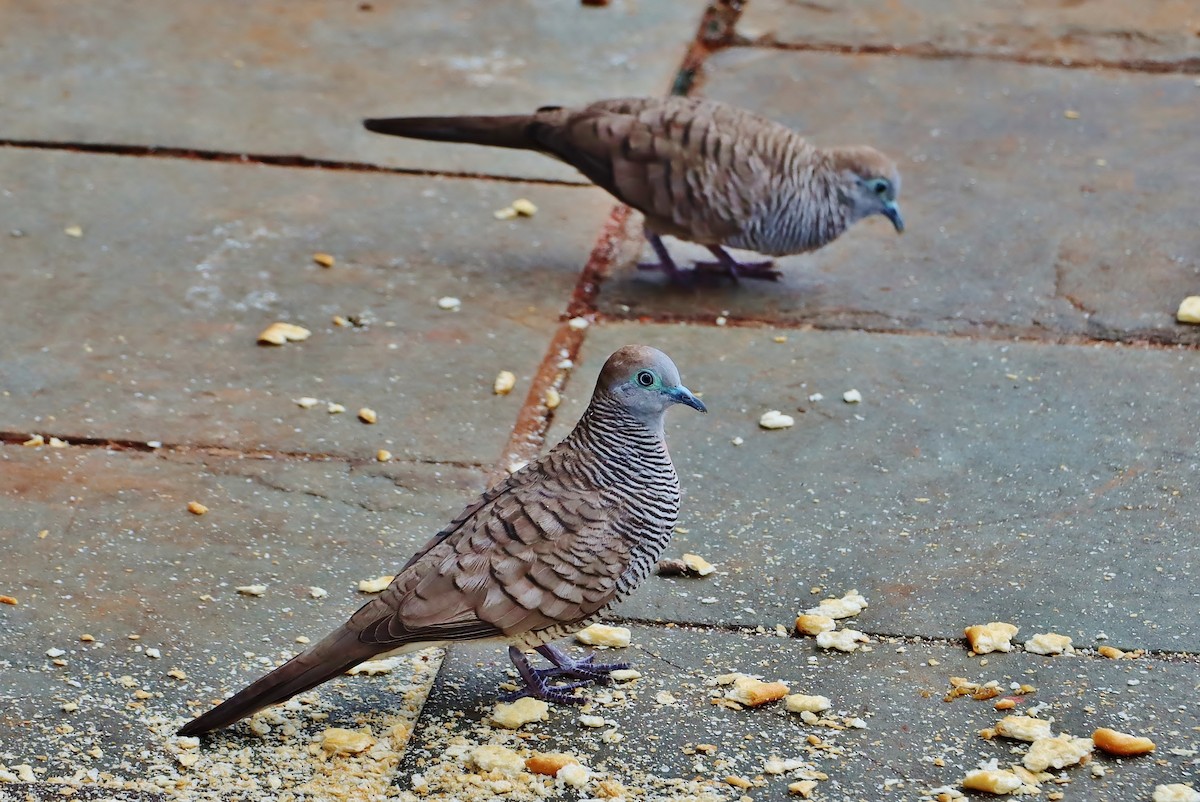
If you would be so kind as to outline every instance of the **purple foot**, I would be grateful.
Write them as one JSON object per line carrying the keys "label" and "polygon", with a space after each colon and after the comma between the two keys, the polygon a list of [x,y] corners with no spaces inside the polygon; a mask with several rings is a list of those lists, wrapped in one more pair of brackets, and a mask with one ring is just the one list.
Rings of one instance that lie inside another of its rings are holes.
{"label": "purple foot", "polygon": [[695,262],[695,269],[699,271],[727,275],[736,282],[741,278],[778,281],[781,275],[780,271],[773,269],[774,261],[743,263],[737,261],[719,245],[711,245],[707,248],[717,257],[717,262]]}
{"label": "purple foot", "polygon": [[659,235],[647,230],[644,234],[659,260],[658,262],[638,263],[638,269],[660,271],[666,273],[671,283],[677,285],[690,285],[694,276],[694,271],[685,271],[678,268]]}
{"label": "purple foot", "polygon": [[587,678],[572,682],[551,684],[549,680],[564,674],[558,665],[548,669],[534,669],[529,663],[522,651],[514,646],[509,646],[509,656],[524,683],[524,687],[517,691],[501,696],[502,701],[509,702],[526,697],[530,697],[560,704],[583,704],[588,700],[582,697],[578,697],[571,693],[575,689],[593,684],[595,678]]}
{"label": "purple foot", "polygon": [[544,670],[546,676],[560,676],[591,681],[597,684],[605,684],[610,681],[610,672],[629,668],[629,663],[595,663],[595,653],[590,653],[583,658],[575,659],[550,644],[537,647],[538,652],[548,659],[555,667]]}

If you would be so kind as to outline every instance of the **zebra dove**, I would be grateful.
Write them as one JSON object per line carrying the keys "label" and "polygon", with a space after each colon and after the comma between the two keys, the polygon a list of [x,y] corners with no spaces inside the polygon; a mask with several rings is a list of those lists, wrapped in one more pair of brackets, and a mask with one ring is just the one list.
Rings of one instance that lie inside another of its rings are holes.
{"label": "zebra dove", "polygon": [[[579,702],[572,689],[608,679],[608,673],[625,665],[595,663],[593,655],[573,659],[550,643],[584,627],[638,586],[650,573],[672,535],[680,504],[679,481],[664,440],[664,412],[673,404],[684,404],[705,413],[707,407],[681,384],[677,368],[667,355],[651,347],[632,345],[617,350],[604,364],[588,408],[572,432],[556,447],[486,491],[412,557],[384,591],[353,614],[345,624],[291,660],[179,729],[179,735],[196,735],[218,729],[342,674],[365,659],[466,640],[496,640],[509,643],[509,655],[525,685],[512,698],[528,695],[554,702]],[[534,649],[550,661],[551,668],[533,669],[524,654]]]}
{"label": "zebra dove", "polygon": [[365,127],[373,132],[419,139],[459,142],[538,151],[571,165],[622,202],[644,214],[646,235],[660,262],[640,267],[663,270],[675,281],[685,279],[660,238],[663,234],[705,245],[718,261],[697,263],[696,269],[721,271],[732,277],[778,279],[771,262],[739,263],[723,249],[727,246],[778,256],[814,251],[837,238],[854,222],[880,213],[901,233],[905,227],[896,202],[901,180],[893,161],[868,146],[818,148],[787,127],[744,110],[711,100],[682,97],[601,100],[579,109],[546,106],[529,115],[489,116],[408,117],[364,120]]}

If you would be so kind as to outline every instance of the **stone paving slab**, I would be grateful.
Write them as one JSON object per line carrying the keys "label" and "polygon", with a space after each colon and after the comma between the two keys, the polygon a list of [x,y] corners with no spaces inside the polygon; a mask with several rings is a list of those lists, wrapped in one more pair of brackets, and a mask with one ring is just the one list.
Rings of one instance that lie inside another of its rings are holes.
{"label": "stone paving slab", "polygon": [[581,181],[576,172],[538,155],[408,142],[363,131],[361,118],[407,114],[515,113],[550,104],[582,103],[605,96],[661,94],[668,90],[698,23],[702,5],[690,0],[642,0],[595,8],[549,0],[452,0],[431,5],[382,1],[330,4],[322,0],[291,0],[258,5],[222,0],[201,5],[123,0],[85,5],[57,0],[11,6],[0,39],[0,138],[180,147],[368,162],[409,168]]}
{"label": "stone paving slab", "polygon": [[868,142],[896,157],[903,177],[901,200],[908,228],[899,238],[881,217],[860,224],[818,253],[781,260],[784,278],[780,283],[746,282],[740,287],[663,288],[661,277],[623,269],[602,289],[600,308],[616,315],[673,315],[710,320],[722,313],[751,319],[882,330],[911,329],[967,333],[983,330],[1031,336],[1083,335],[1112,339],[1141,338],[1200,344],[1200,329],[1174,321],[1180,300],[1200,290],[1200,227],[1196,227],[1191,185],[1179,172],[1179,164],[1200,163],[1200,91],[1191,76],[1053,69],[979,60],[937,60],[837,55],[736,48],[716,54],[705,64],[704,94],[758,110],[810,135],[817,144]]}
{"label": "stone paving slab", "polygon": [[[795,614],[825,597],[858,588],[871,603],[857,623],[870,632],[959,639],[968,624],[1010,620],[1028,634],[1053,629],[1088,644],[1103,631],[1120,647],[1200,653],[1196,534],[1200,521],[1194,416],[1185,413],[1200,375],[1200,354],[1193,350],[1038,345],[890,335],[614,324],[592,329],[547,437],[551,444],[564,436],[581,411],[606,355],[631,341],[653,345],[671,354],[691,390],[702,393],[710,413],[701,417],[684,408],[668,415],[668,440],[684,487],[681,517],[671,551],[699,553],[718,566],[718,573],[705,579],[655,579],[618,609],[625,616],[664,621],[791,627]],[[756,422],[770,408],[794,416],[794,428],[765,432]],[[843,403],[842,393],[859,389],[862,403]]]}
{"label": "stone paving slab", "polygon": [[[980,762],[994,758],[1003,766],[1021,762],[1027,744],[1001,739],[986,741],[977,734],[1002,718],[991,701],[944,700],[954,675],[982,684],[994,680],[1017,704],[1015,714],[1043,704],[1041,717],[1054,719],[1054,730],[1087,737],[1100,725],[1150,736],[1160,748],[1153,757],[1118,761],[1098,754],[1095,760],[1106,772],[1098,778],[1085,766],[1053,772],[1070,782],[1061,788],[1045,782],[1041,795],[1061,789],[1067,798],[1112,802],[1148,799],[1156,783],[1196,781],[1196,754],[1171,754],[1170,749],[1196,750],[1200,746],[1193,688],[1200,679],[1200,665],[1152,660],[1112,660],[1080,656],[1048,657],[1017,652],[973,658],[957,646],[891,641],[873,643],[871,653],[835,654],[816,648],[813,641],[716,631],[633,627],[631,648],[604,652],[602,658],[628,660],[643,675],[637,681],[588,692],[596,701],[582,712],[603,717],[605,724],[597,730],[580,725],[580,710],[555,705],[547,722],[528,725],[515,733],[488,725],[507,660],[498,647],[456,646],[451,649],[397,775],[393,792],[407,800],[417,774],[429,785],[416,799],[463,798],[463,774],[473,785],[472,798],[494,798],[495,786],[472,781],[469,756],[479,744],[503,745],[523,756],[538,752],[570,752],[595,773],[582,794],[595,799],[624,786],[627,798],[795,799],[786,789],[805,769],[773,775],[763,771],[766,758],[795,759],[829,778],[818,782],[813,800],[928,799],[929,790],[956,783]],[[737,671],[787,683],[791,692],[828,696],[833,708],[822,716],[843,729],[805,723],[778,703],[758,709],[732,710],[713,704],[716,676]],[[509,778],[517,794],[536,798],[556,796],[553,784],[541,792],[530,774]],[[1011,683],[1034,685],[1035,693],[1015,697]],[[743,789],[727,784],[727,776],[749,780],[754,787]],[[866,728],[844,727],[848,720],[860,718]],[[700,744],[712,744],[713,752],[696,751]]]}
{"label": "stone paving slab", "polygon": [[[17,606],[0,605],[0,629],[5,633],[0,675],[0,765],[34,764],[43,780],[94,768],[111,785],[153,790],[156,776],[174,777],[177,743],[166,736],[191,715],[262,673],[279,658],[294,653],[298,635],[316,639],[340,623],[367,599],[356,583],[393,572],[484,486],[484,471],[406,463],[351,465],[343,461],[259,459],[188,452],[149,453],[85,448],[0,446],[0,559],[7,567],[0,593],[17,598]],[[436,661],[356,684],[331,683],[308,710],[331,710],[328,726],[350,726],[368,714],[415,717],[377,694],[423,695],[421,671],[427,685]],[[262,597],[239,594],[235,586],[266,585]],[[193,499],[210,509],[199,518],[185,509]],[[259,759],[270,770],[287,766],[267,754]],[[62,649],[62,666],[53,665],[50,649]],[[326,598],[312,598],[313,585],[328,591]],[[73,702],[78,711],[60,709]]]}
{"label": "stone paving slab", "polygon": [[1200,10],[1188,0],[1149,0],[1137,3],[1109,0],[1066,2],[1059,0],[1019,0],[974,4],[960,4],[949,0],[908,0],[902,3],[873,0],[845,4],[805,2],[801,0],[754,0],[748,4],[738,27],[743,35],[795,46],[866,48],[896,48],[925,53],[969,53],[973,55],[1081,63],[1108,62],[1183,69],[1200,63]]}
{"label": "stone paving slab", "polygon": [[[161,160],[10,150],[0,154],[5,255],[13,313],[0,320],[0,431],[224,446],[237,449],[337,454],[369,459],[382,447],[402,458],[492,464],[502,450],[521,403],[611,204],[600,190]],[[278,319],[313,330],[311,339],[277,348],[256,345],[257,334]],[[491,212],[525,195],[541,207],[534,218],[500,222]],[[492,394],[493,380],[502,367],[517,374],[517,386],[507,397]],[[359,407],[373,408],[380,418],[373,427],[355,420]],[[314,252],[329,252],[338,260],[331,270],[313,264]],[[461,299],[461,311],[445,311],[436,305],[444,295]],[[303,410],[293,401],[303,396],[320,399],[318,407]],[[334,315],[369,323],[362,327],[333,325]],[[342,403],[347,413],[330,416],[325,402]],[[79,239],[63,233],[74,224],[83,230]]]}

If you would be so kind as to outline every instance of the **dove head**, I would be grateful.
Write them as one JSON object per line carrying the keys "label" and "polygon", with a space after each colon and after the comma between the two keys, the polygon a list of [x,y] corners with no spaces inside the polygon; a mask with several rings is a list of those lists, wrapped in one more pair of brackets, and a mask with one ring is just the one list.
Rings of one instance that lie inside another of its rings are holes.
{"label": "dove head", "polygon": [[609,357],[598,379],[594,397],[607,396],[615,400],[626,410],[652,429],[661,430],[663,414],[667,408],[676,404],[684,404],[702,412],[707,412],[705,405],[680,383],[680,377],[676,366],[666,354],[650,346],[630,345],[617,350]]}
{"label": "dove head", "polygon": [[867,146],[851,146],[832,150],[833,164],[842,179],[841,194],[843,203],[847,206],[850,223],[878,214],[888,217],[898,233],[904,232],[904,223],[897,204],[897,199],[900,189],[900,176],[893,161],[875,149]]}

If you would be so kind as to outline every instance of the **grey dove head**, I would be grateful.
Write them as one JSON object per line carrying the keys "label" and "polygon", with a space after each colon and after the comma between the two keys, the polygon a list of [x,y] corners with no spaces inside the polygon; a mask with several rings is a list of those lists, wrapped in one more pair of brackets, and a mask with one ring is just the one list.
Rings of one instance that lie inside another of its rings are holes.
{"label": "grey dove head", "polygon": [[650,428],[659,429],[666,409],[675,404],[684,404],[705,413],[707,407],[680,383],[679,372],[672,360],[664,353],[652,347],[640,345],[627,345],[614,352],[607,361],[598,378],[594,396],[606,395],[614,399]]}
{"label": "grey dove head", "polygon": [[899,233],[904,232],[904,223],[897,204],[901,180],[894,162],[876,149],[866,146],[852,146],[831,149],[834,166],[843,178],[842,201],[848,206],[850,223],[877,214],[887,217]]}

